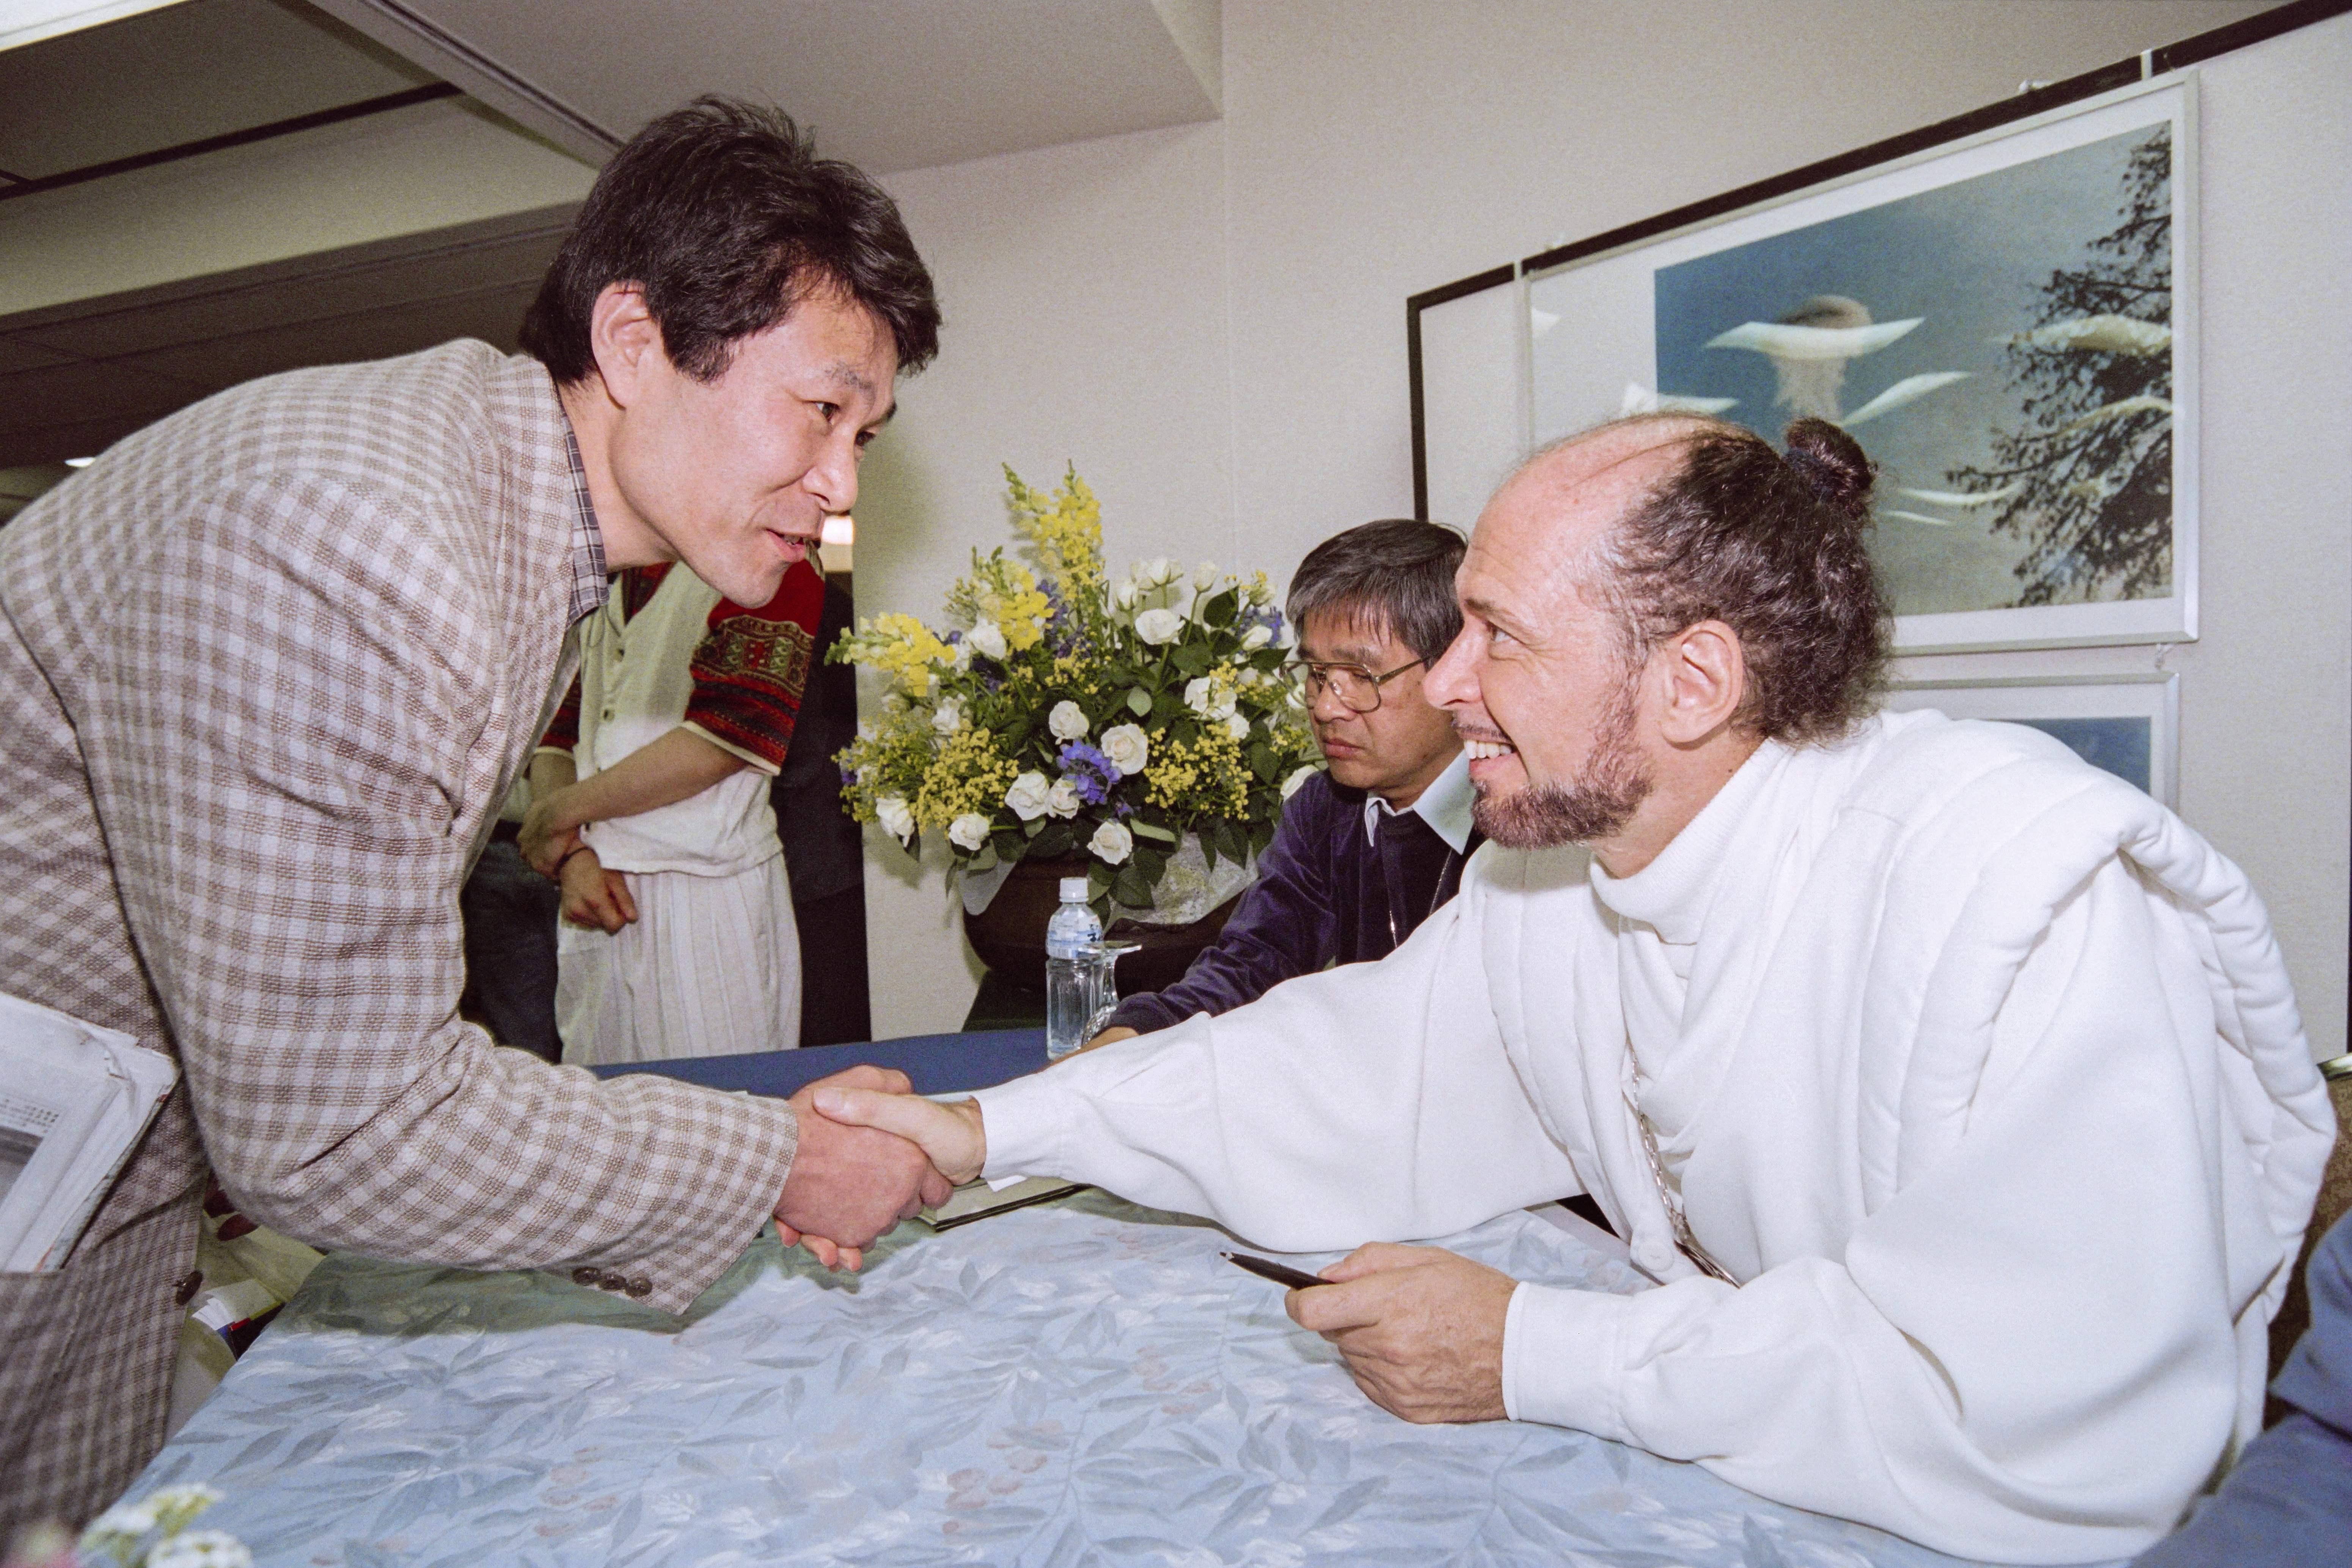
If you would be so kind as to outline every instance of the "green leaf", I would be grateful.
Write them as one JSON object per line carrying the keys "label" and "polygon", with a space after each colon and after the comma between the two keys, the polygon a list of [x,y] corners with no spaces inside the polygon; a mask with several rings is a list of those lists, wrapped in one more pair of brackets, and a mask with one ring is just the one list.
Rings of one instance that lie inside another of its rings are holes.
{"label": "green leaf", "polygon": [[1151,719],[1158,724],[1169,723],[1185,710],[1180,694],[1173,689],[1164,689],[1158,693],[1152,703]]}
{"label": "green leaf", "polygon": [[1167,869],[1168,855],[1165,851],[1155,849],[1140,844],[1132,847],[1131,853],[1134,863],[1141,868],[1148,879],[1155,885]]}
{"label": "green leaf", "polygon": [[1253,772],[1258,779],[1270,783],[1276,780],[1277,763],[1271,748],[1263,740],[1251,744],[1247,753],[1248,761]]}
{"label": "green leaf", "polygon": [[1179,841],[1179,836],[1170,829],[1139,818],[1130,818],[1128,824],[1132,833],[1138,836],[1156,839],[1172,845]]}
{"label": "green leaf", "polygon": [[1131,909],[1145,909],[1150,906],[1152,896],[1151,883],[1140,868],[1131,861],[1118,868],[1111,883],[1111,896],[1115,900]]}
{"label": "green leaf", "polygon": [[1199,837],[1205,868],[1213,871],[1219,858],[1219,854],[1211,833],[1203,832]]}
{"label": "green leaf", "polygon": [[1194,742],[1198,734],[1198,725],[1192,718],[1187,716],[1171,720],[1169,725],[1170,738],[1177,743],[1189,745]]}
{"label": "green leaf", "polygon": [[1239,595],[1236,590],[1229,589],[1210,599],[1201,611],[1200,617],[1204,624],[1213,627],[1223,628],[1233,625],[1238,612]]}
{"label": "green leaf", "polygon": [[1220,853],[1238,864],[1245,860],[1247,851],[1245,840],[1236,823],[1231,819],[1220,819],[1215,826],[1215,838]]}
{"label": "green leaf", "polygon": [[1021,858],[1027,846],[1023,835],[1013,828],[999,828],[992,834],[989,847],[996,858],[1009,864]]}
{"label": "green leaf", "polygon": [[1040,859],[1054,859],[1065,858],[1074,851],[1076,845],[1070,827],[1060,822],[1045,823],[1041,818],[1041,826],[1030,847],[1030,857]]}
{"label": "green leaf", "polygon": [[1151,695],[1139,686],[1129,689],[1126,698],[1127,708],[1139,718],[1149,717],[1154,708]]}
{"label": "green leaf", "polygon": [[1045,827],[1047,819],[1041,817],[1031,820],[1024,825],[1022,831],[1026,837],[1034,841]]}
{"label": "green leaf", "polygon": [[1205,673],[1212,657],[1210,649],[1199,644],[1187,643],[1177,646],[1172,651],[1171,661],[1187,678],[1198,678]]}
{"label": "green leaf", "polygon": [[968,872],[979,873],[993,869],[999,863],[999,858],[994,847],[985,847],[963,864]]}

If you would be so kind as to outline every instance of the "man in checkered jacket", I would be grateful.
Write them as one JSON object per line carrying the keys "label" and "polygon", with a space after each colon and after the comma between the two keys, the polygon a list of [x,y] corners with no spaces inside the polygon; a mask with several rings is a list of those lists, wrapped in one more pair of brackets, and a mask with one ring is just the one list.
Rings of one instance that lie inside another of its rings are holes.
{"label": "man in checkered jacket", "polygon": [[850,166],[820,161],[782,115],[709,100],[651,123],[602,174],[524,323],[525,358],[466,341],[393,362],[297,372],[230,390],[124,440],[0,532],[0,985],[174,1055],[184,1079],[61,1270],[0,1279],[0,1529],[49,1516],[78,1523],[119,1494],[158,1446],[207,1172],[256,1219],[324,1247],[473,1268],[562,1268],[581,1283],[679,1310],[720,1275],[768,1220],[859,1245],[945,1189],[909,1144],[766,1102],[637,1075],[606,1082],[498,1045],[456,1015],[464,973],[457,890],[572,672],[567,630],[604,601],[608,570],[678,559],[735,602],[763,605],[856,495],[857,455],[891,413],[894,378],[933,355],[940,320],[928,275],[889,198]]}

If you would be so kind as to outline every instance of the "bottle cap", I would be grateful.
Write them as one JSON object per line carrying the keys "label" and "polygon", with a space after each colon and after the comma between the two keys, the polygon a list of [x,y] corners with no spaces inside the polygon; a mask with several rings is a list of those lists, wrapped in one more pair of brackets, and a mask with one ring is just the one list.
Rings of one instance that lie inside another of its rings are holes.
{"label": "bottle cap", "polygon": [[1088,879],[1084,877],[1064,878],[1059,880],[1059,898],[1062,902],[1087,902],[1088,898]]}

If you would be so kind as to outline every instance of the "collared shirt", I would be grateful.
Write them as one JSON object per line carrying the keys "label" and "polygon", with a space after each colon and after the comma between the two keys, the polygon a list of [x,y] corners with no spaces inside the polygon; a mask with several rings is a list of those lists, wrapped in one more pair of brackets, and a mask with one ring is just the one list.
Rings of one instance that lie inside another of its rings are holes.
{"label": "collared shirt", "polygon": [[609,590],[605,556],[582,453],[567,415],[565,418],[565,452],[575,510],[571,537],[569,561],[572,576],[571,619],[575,624],[604,605]]}
{"label": "collared shirt", "polygon": [[[1459,751],[1445,769],[1428,785],[1407,811],[1421,816],[1457,856],[1465,853],[1472,832],[1475,788],[1469,776],[1469,758],[1466,751]],[[1402,815],[1383,797],[1368,793],[1363,805],[1363,824],[1367,844],[1377,844],[1380,816]]]}

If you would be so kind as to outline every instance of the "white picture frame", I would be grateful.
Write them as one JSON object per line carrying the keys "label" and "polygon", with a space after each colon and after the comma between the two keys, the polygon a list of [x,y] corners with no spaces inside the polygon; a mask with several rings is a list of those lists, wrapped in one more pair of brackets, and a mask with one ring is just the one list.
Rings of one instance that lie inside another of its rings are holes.
{"label": "white picture frame", "polygon": [[1884,706],[1895,712],[1932,709],[1954,718],[2023,723],[2053,735],[2088,762],[2135,784],[2168,808],[2179,809],[2179,674],[2145,671],[2094,676],[2042,676],[1898,679],[1890,686]]}

